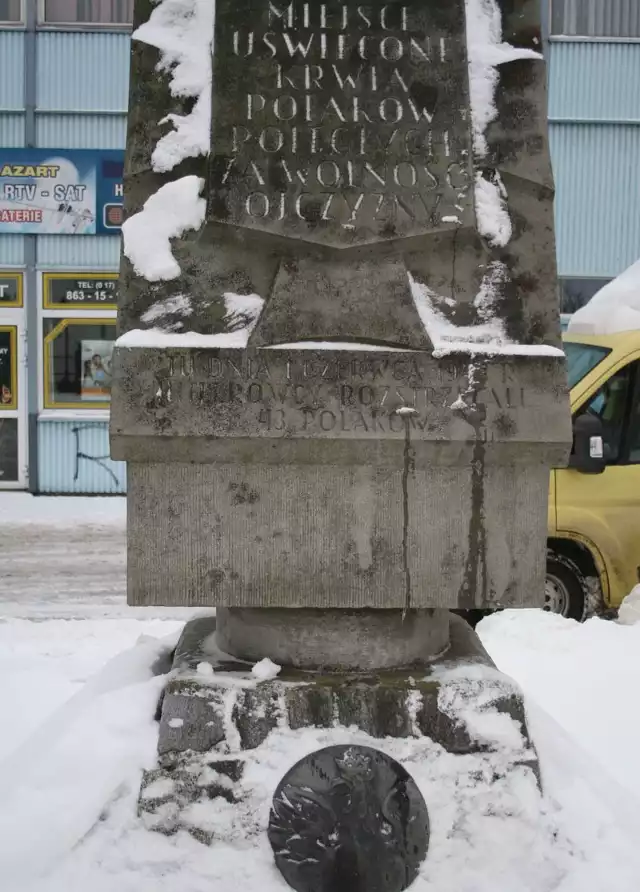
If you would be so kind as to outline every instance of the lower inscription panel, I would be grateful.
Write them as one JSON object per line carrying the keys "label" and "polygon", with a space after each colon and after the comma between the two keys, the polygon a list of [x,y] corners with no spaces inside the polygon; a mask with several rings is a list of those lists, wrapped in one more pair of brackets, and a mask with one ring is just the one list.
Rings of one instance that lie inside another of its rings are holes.
{"label": "lower inscription panel", "polygon": [[[112,409],[112,431],[115,435],[156,436],[270,437],[372,439],[414,437],[418,439],[469,439],[481,432],[484,440],[538,440],[540,428],[553,429],[553,407],[549,399],[550,390],[563,391],[564,368],[561,358],[451,355],[437,360],[422,352],[265,349],[259,350],[168,350],[118,347],[115,354],[117,396]],[[560,423],[564,432],[562,404],[558,402]]]}

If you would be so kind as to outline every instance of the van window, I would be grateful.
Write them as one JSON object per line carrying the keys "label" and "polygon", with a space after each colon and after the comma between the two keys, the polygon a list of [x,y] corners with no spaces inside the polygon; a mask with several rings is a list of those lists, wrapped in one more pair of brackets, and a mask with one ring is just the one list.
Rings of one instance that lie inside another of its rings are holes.
{"label": "van window", "polygon": [[604,458],[607,464],[615,464],[620,461],[623,443],[624,430],[630,391],[633,378],[633,364],[629,364],[610,377],[589,402],[583,411],[596,416],[601,419],[603,430]]}
{"label": "van window", "polygon": [[574,342],[565,342],[563,345],[567,359],[568,373],[568,381],[569,389],[571,389],[577,384],[602,361],[612,351],[603,347]]}
{"label": "van window", "polygon": [[629,434],[629,464],[640,464],[640,380],[636,384],[636,388],[634,400],[631,411],[629,425],[630,423]]}

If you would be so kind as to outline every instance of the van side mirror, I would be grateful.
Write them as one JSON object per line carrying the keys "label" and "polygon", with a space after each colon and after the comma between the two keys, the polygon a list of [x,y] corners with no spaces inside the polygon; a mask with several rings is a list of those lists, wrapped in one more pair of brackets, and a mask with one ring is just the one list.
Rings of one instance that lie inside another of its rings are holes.
{"label": "van side mirror", "polygon": [[585,413],[575,418],[573,424],[573,448],[569,463],[569,467],[586,474],[598,474],[603,473],[605,469],[603,429],[601,420],[596,416]]}

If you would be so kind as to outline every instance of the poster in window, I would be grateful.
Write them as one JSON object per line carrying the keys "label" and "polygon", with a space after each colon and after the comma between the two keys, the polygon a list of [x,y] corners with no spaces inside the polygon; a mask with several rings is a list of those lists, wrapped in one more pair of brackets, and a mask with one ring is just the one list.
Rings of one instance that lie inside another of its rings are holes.
{"label": "poster in window", "polygon": [[14,410],[17,406],[17,383],[16,327],[0,327],[0,410]]}
{"label": "poster in window", "polygon": [[82,340],[81,345],[82,378],[81,389],[81,399],[94,401],[99,400],[109,401],[111,392],[111,362],[114,342],[110,340]]}
{"label": "poster in window", "polygon": [[18,481],[18,418],[0,418],[0,487],[5,483],[9,482],[13,483]]}

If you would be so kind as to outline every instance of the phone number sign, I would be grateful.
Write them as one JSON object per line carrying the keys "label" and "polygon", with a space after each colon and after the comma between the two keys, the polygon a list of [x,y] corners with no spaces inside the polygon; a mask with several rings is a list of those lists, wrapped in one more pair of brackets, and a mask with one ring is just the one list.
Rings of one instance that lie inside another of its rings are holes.
{"label": "phone number sign", "polygon": [[116,308],[118,296],[119,279],[118,274],[101,273],[91,274],[45,274],[43,276],[44,309],[71,309],[75,307],[80,307],[84,309],[93,309]]}

